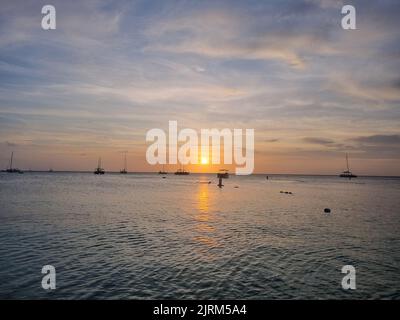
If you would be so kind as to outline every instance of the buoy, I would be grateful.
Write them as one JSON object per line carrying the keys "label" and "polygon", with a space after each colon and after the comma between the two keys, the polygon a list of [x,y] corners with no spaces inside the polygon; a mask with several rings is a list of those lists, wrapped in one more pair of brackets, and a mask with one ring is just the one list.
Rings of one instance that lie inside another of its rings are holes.
{"label": "buoy", "polygon": [[234,186],[234,188],[239,188],[239,186]]}
{"label": "buoy", "polygon": [[329,208],[325,208],[324,211],[326,213],[331,213],[331,209]]}

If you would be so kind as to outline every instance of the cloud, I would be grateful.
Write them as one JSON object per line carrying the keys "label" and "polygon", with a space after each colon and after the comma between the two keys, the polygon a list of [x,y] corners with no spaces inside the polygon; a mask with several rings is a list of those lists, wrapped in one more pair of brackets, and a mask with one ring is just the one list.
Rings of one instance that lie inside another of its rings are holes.
{"label": "cloud", "polygon": [[399,2],[392,0],[377,2],[353,0],[357,10],[357,30],[346,32],[340,26],[342,1],[326,0],[244,1],[158,1],[148,4],[142,1],[89,0],[79,5],[66,1],[53,0],[57,10],[57,30],[48,33],[40,29],[40,13],[36,1],[4,3],[0,15],[0,130],[3,140],[18,144],[18,149],[28,149],[31,153],[51,152],[55,146],[79,154],[92,151],[91,146],[109,148],[117,153],[143,143],[143,135],[149,128],[165,126],[170,119],[175,119],[183,126],[197,128],[207,127],[255,128],[259,148],[278,153],[284,149],[286,157],[321,155],[335,155],[350,150],[365,158],[396,157],[397,149],[396,135],[400,118],[400,84],[398,73],[400,67]]}
{"label": "cloud", "polygon": [[263,142],[272,143],[277,142],[280,140],[276,138],[272,138],[274,139],[264,139]]}
{"label": "cloud", "polygon": [[378,135],[364,136],[358,137],[353,139],[354,141],[366,144],[375,145],[396,145],[400,147],[400,135],[396,134],[392,134],[394,135]]}
{"label": "cloud", "polygon": [[[233,10],[223,12],[219,11],[201,12],[182,17],[175,17],[151,25],[144,33],[152,40],[145,50],[151,52],[166,52],[180,54],[194,54],[210,58],[227,59],[266,60],[275,60],[280,61],[294,68],[301,69],[305,68],[306,63],[301,55],[312,52],[316,53],[331,54],[335,53],[335,49],[328,43],[329,37],[327,33],[319,31],[301,33],[293,30],[292,25],[288,30],[270,24],[258,25],[251,16],[237,13]],[[265,32],[260,32],[260,28],[265,28]]]}
{"label": "cloud", "polygon": [[330,139],[322,138],[310,137],[306,137],[302,140],[308,143],[314,144],[325,145],[330,145],[334,144],[334,141]]}

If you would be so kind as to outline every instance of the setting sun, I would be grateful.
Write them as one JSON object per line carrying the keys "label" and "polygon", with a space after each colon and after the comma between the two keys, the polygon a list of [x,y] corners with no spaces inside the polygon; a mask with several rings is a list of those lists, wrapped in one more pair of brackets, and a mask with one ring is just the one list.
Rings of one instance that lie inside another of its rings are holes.
{"label": "setting sun", "polygon": [[204,157],[202,157],[201,160],[201,164],[206,165],[204,164],[208,164],[208,158]]}

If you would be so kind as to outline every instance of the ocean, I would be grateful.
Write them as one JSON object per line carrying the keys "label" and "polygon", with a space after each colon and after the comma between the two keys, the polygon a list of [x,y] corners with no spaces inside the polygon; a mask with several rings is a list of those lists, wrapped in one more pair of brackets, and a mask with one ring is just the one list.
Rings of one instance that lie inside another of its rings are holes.
{"label": "ocean", "polygon": [[[0,298],[5,299],[358,299],[400,299],[400,178],[361,177],[351,180],[330,176],[270,175],[268,181],[264,175],[232,177],[223,181],[225,186],[219,189],[215,174],[192,174],[188,176],[167,175],[165,180],[157,174],[108,174],[97,176],[90,173],[40,173],[28,172],[24,174],[0,174]],[[56,290],[44,290],[41,285],[43,275],[41,271],[44,265],[53,265],[56,270]],[[356,271],[356,290],[344,290],[341,285],[344,275],[341,270],[344,265],[353,265]],[[330,208],[332,213],[325,213],[324,208]]]}

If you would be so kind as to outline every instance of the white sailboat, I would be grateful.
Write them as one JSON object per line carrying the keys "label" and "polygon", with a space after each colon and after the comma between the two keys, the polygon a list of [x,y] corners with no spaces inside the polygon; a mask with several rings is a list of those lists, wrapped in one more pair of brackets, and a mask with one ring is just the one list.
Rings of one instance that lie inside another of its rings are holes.
{"label": "white sailboat", "polygon": [[346,160],[347,170],[342,172],[342,174],[340,174],[340,177],[352,179],[350,178],[355,178],[358,176],[354,174],[350,171],[349,166],[348,158],[348,154],[346,152]]}

